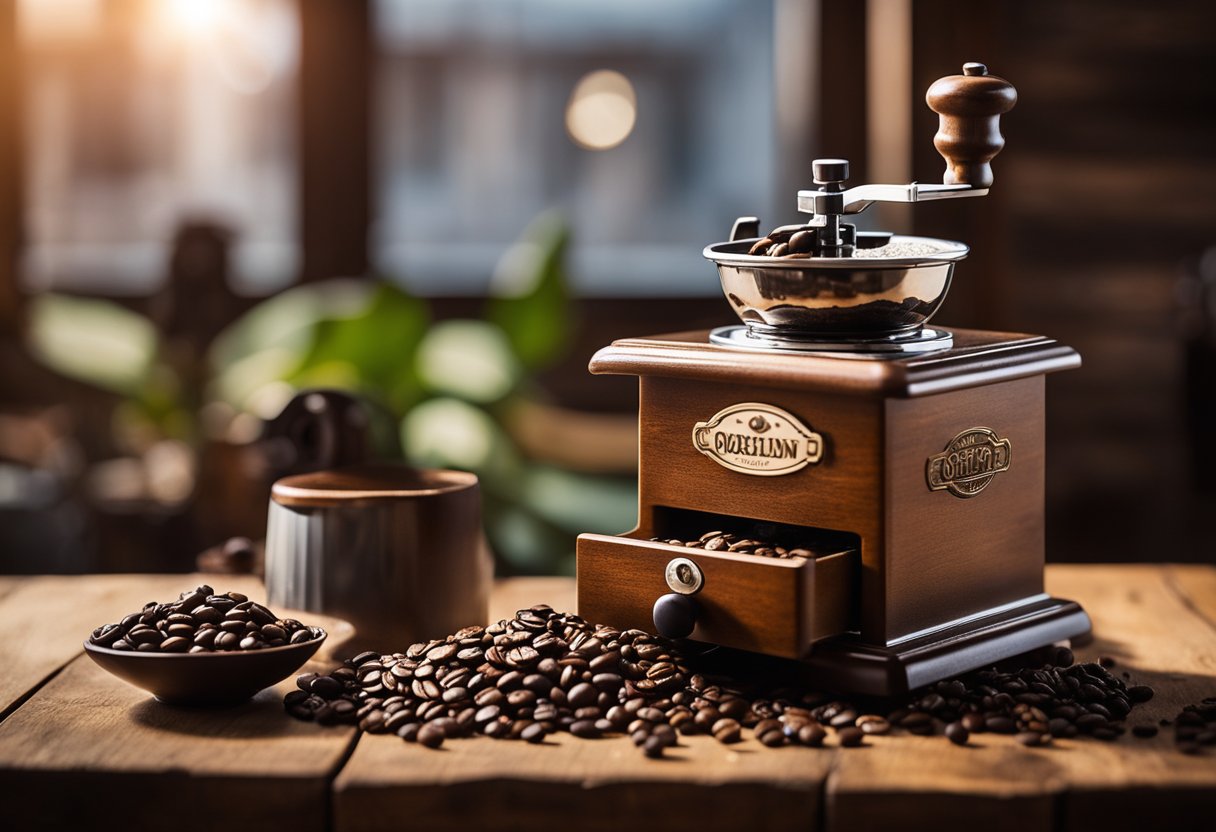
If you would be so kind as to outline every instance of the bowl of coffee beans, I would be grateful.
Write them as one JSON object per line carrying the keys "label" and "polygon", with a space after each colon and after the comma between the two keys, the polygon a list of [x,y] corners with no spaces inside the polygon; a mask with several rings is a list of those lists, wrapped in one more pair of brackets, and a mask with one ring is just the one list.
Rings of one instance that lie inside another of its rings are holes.
{"label": "bowl of coffee beans", "polygon": [[87,653],[102,668],[133,685],[152,693],[157,700],[170,704],[193,705],[220,705],[240,703],[298,670],[316,652],[327,636],[323,629],[280,616],[238,592],[217,593],[209,586],[203,585],[182,593],[175,602],[150,602],[117,622],[97,627],[83,645]]}
{"label": "bowl of coffee beans", "polygon": [[846,256],[819,256],[808,248],[815,229],[786,225],[759,239],[745,239],[711,245],[702,253],[717,266],[724,294],[741,321],[755,334],[808,338],[874,338],[908,333],[924,325],[943,303],[957,262],[970,251],[963,243],[929,238],[858,232],[855,248]]}

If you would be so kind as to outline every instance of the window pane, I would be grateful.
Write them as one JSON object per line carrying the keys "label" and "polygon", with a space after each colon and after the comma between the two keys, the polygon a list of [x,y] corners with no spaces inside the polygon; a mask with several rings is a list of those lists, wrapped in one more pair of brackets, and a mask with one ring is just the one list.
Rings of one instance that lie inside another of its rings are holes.
{"label": "window pane", "polygon": [[773,100],[773,9],[769,3],[740,0],[513,0],[378,0],[375,7],[379,52],[377,150],[379,207],[373,243],[377,266],[419,292],[438,294],[480,293],[486,289],[498,257],[538,212],[559,207],[573,227],[572,277],[583,294],[625,295],[717,292],[713,271],[699,256],[706,243],[725,238],[737,213],[771,213],[777,136]]}
{"label": "window pane", "polygon": [[30,289],[69,288],[117,294],[143,294],[157,287],[165,275],[169,244],[180,221],[194,219],[218,221],[236,231],[234,271],[242,289],[261,292],[294,278],[296,268],[294,102],[299,31],[292,0],[23,0],[18,7],[23,54],[28,246],[23,269]]}

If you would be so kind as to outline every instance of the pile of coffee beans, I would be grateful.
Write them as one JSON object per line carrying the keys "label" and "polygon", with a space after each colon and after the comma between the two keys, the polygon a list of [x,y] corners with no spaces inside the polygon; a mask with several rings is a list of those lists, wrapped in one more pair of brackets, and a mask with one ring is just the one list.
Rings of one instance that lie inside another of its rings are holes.
{"label": "pile of coffee beans", "polygon": [[[1204,746],[1216,746],[1216,697],[1207,697],[1198,704],[1186,705],[1173,720],[1161,720],[1161,726],[1173,725],[1175,746],[1179,752],[1190,755],[1199,754]],[[1148,725],[1134,727],[1132,732],[1143,731],[1136,736],[1150,736],[1155,735],[1157,726]],[[1146,733],[1152,728],[1152,734]]]}
{"label": "pile of coffee beans", "polygon": [[751,246],[747,254],[754,256],[765,256],[801,259],[812,256],[815,249],[815,229],[808,226],[791,225],[777,228]]}
{"label": "pile of coffee beans", "polygon": [[[815,256],[815,228],[803,225],[787,225],[775,229],[750,247],[747,254],[754,256],[766,256],[787,259],[807,259]],[[874,247],[857,246],[852,252],[851,257],[866,259],[928,257],[939,255],[952,247],[945,241],[898,239],[885,241],[882,245],[869,244]]]}
{"label": "pile of coffee beans", "polygon": [[789,685],[788,663],[762,671],[721,658],[724,652],[697,654],[688,646],[642,632],[592,624],[541,604],[488,627],[468,627],[447,638],[412,645],[403,653],[362,652],[327,674],[305,673],[283,703],[289,715],[326,724],[354,724],[371,733],[394,733],[405,740],[436,748],[451,738],[479,735],[538,743],[558,731],[589,739],[611,734],[626,734],[647,756],[660,757],[683,736],[705,734],[729,745],[751,736],[767,747],[839,745],[848,748],[865,744],[867,737],[902,731],[921,735],[940,734],[962,746],[976,733],[1010,734],[1027,746],[1049,745],[1054,737],[1088,736],[1110,741],[1125,733],[1124,722],[1136,705],[1152,697],[1151,687],[1126,684],[1098,663],[1073,664],[1072,652],[1060,647],[1047,665],[1010,671],[985,670],[935,684],[895,708],[844,700]]}
{"label": "pile of coffee beans", "polygon": [[662,542],[670,545],[701,549],[709,551],[721,551],[781,559],[800,558],[812,558],[816,555],[807,548],[795,548],[791,549],[771,543],[720,531],[711,531],[701,535],[698,539],[689,541],[674,539],[651,538],[651,542]]}
{"label": "pile of coffee beans", "polygon": [[890,722],[913,733],[933,733],[935,724],[944,724],[946,737],[958,744],[966,744],[971,734],[982,732],[1015,735],[1018,742],[1030,746],[1048,745],[1055,738],[1071,738],[1083,734],[1102,740],[1115,740],[1127,731],[1123,724],[1135,705],[1150,700],[1154,690],[1144,685],[1128,685],[1099,663],[1073,664],[1073,654],[1066,648],[1058,648],[1052,662],[1039,668],[1024,668],[1008,672],[992,670],[977,671],[961,679],[939,682],[926,693],[888,715]]}
{"label": "pile of coffee beans", "polygon": [[309,641],[318,636],[314,630],[293,619],[284,619],[238,592],[216,594],[210,586],[203,585],[182,593],[176,601],[167,603],[149,602],[141,611],[128,614],[121,621],[104,625],[94,630],[89,643],[117,650],[143,652],[190,653],[255,650]]}

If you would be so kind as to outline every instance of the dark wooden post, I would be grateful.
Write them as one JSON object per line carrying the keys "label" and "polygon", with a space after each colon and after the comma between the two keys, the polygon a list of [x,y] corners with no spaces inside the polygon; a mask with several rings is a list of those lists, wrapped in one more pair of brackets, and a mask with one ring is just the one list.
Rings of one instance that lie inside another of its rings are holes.
{"label": "dark wooden post", "polygon": [[816,143],[816,154],[822,157],[844,157],[850,160],[850,185],[869,182],[867,98],[867,2],[823,2],[820,6],[818,93],[819,97]]}
{"label": "dark wooden post", "polygon": [[[915,234],[966,241],[972,252],[960,266],[949,297],[935,321],[943,324],[998,329],[1017,327],[1007,312],[1009,295],[1007,190],[1017,184],[1001,176],[1002,156],[994,161],[995,180],[990,194],[978,200],[950,200],[918,206],[913,213]],[[1004,76],[1000,48],[1000,4],[986,2],[959,4],[943,0],[920,0],[912,5],[913,59],[911,96],[914,100],[912,124],[913,176],[919,182],[941,182],[946,165],[932,143],[938,128],[938,115],[925,104],[926,89],[940,77],[961,73],[963,63],[975,60],[986,64],[994,75]],[[1016,141],[1007,148],[1005,156],[1017,154]],[[1016,107],[1005,119],[1017,122]],[[1017,87],[1017,77],[1008,78]]]}
{"label": "dark wooden post", "polygon": [[368,235],[371,213],[371,109],[373,74],[373,39],[370,0],[298,0],[301,37],[299,84],[299,194],[302,259],[301,281],[367,274],[369,264]]}
{"label": "dark wooden post", "polygon": [[20,55],[18,41],[16,0],[0,0],[0,340],[14,336],[20,325],[21,297],[18,287],[18,256],[22,233],[21,212],[21,132],[19,74]]}

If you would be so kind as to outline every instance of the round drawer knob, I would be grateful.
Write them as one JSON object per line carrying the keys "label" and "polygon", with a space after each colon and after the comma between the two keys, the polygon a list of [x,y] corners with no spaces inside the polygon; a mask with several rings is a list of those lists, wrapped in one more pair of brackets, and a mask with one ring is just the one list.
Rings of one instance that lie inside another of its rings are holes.
{"label": "round drawer knob", "polygon": [[697,614],[697,603],[690,596],[674,593],[669,593],[658,598],[653,607],[653,619],[657,633],[665,638],[678,639],[687,638],[695,629]]}

